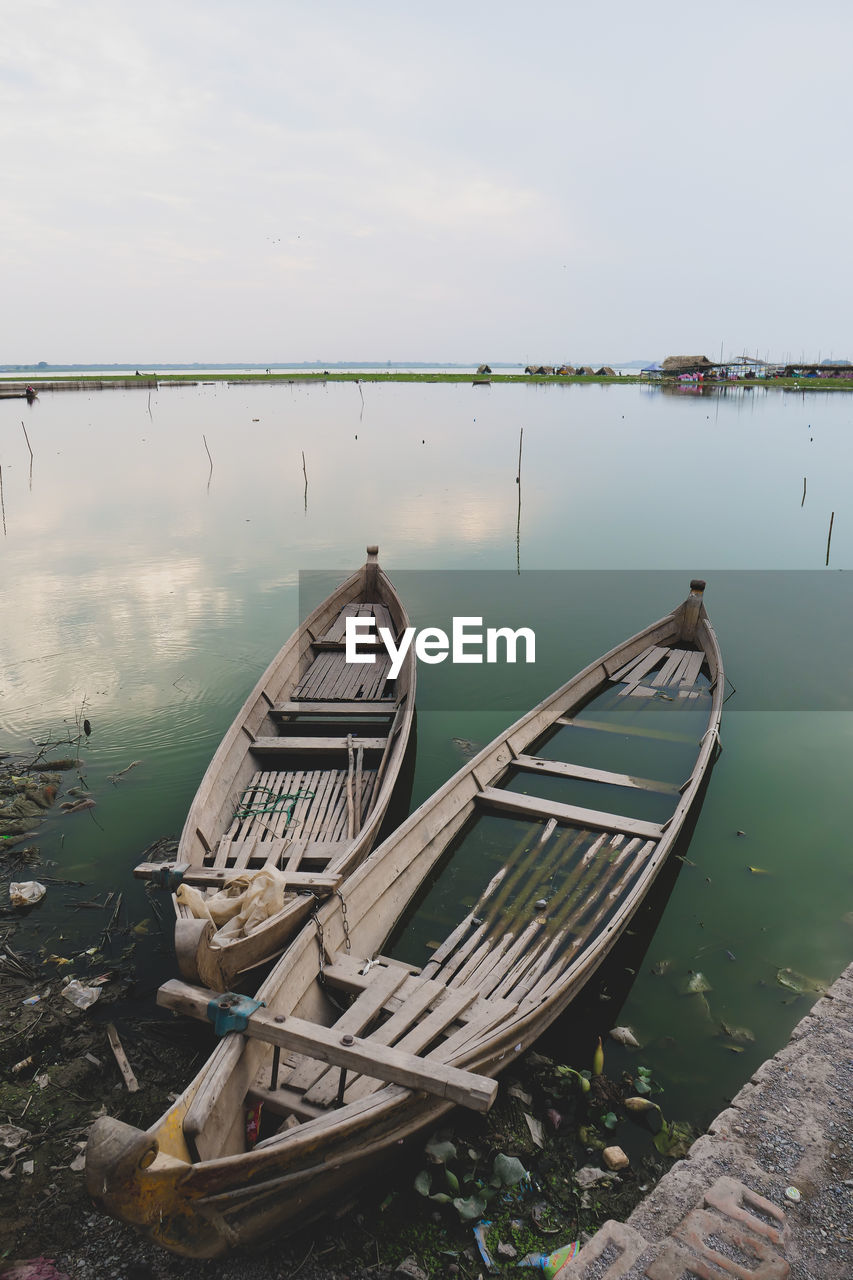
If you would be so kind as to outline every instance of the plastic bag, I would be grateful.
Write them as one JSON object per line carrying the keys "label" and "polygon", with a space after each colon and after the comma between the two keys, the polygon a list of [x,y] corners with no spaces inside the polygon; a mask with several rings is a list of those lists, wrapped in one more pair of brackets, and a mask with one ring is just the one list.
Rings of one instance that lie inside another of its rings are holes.
{"label": "plastic bag", "polygon": [[98,987],[85,986],[76,979],[72,979],[63,987],[61,992],[62,996],[79,1009],[87,1009],[100,998],[102,989]]}
{"label": "plastic bag", "polygon": [[44,897],[47,891],[45,886],[36,880],[27,882],[11,882],[9,888],[10,899],[13,906],[31,906],[36,904]]}

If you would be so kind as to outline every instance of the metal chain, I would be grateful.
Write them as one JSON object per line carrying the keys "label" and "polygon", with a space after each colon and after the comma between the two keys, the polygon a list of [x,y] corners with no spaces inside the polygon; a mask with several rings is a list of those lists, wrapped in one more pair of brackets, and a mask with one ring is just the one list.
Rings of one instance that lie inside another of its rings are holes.
{"label": "metal chain", "polygon": [[340,900],[345,949],[348,954],[351,952],[351,943],[350,932],[347,917],[347,904],[340,890],[336,888],[335,893]]}
{"label": "metal chain", "polygon": [[318,980],[321,986],[325,985],[325,948],[323,927],[318,914],[320,902],[316,898],[314,913],[312,917],[317,933],[319,952],[319,963]]}

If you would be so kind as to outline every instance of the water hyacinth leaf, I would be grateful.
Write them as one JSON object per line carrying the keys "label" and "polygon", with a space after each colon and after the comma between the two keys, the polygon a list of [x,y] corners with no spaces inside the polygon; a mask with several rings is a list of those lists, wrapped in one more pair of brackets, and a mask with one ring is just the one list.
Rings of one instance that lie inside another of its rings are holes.
{"label": "water hyacinth leaf", "polygon": [[461,1220],[466,1222],[478,1220],[483,1214],[487,1207],[487,1201],[479,1196],[473,1195],[464,1199],[457,1197],[452,1202]]}
{"label": "water hyacinth leaf", "polygon": [[444,1140],[433,1139],[425,1146],[425,1152],[429,1160],[437,1164],[445,1164],[456,1157],[456,1147],[452,1142]]}
{"label": "water hyacinth leaf", "polygon": [[634,1086],[638,1094],[643,1095],[651,1094],[651,1087],[647,1080],[647,1079],[638,1076],[634,1081]]}
{"label": "water hyacinth leaf", "polygon": [[445,1166],[445,1178],[449,1189],[454,1195],[458,1195],[460,1190],[459,1180],[455,1174],[449,1168]]}
{"label": "water hyacinth leaf", "polygon": [[501,1153],[496,1156],[493,1165],[491,1181],[493,1185],[507,1187],[514,1186],[529,1176],[527,1171],[518,1158],[506,1155]]}
{"label": "water hyacinth leaf", "polygon": [[442,1192],[433,1194],[429,1197],[432,1201],[444,1204],[451,1203],[451,1196]]}
{"label": "water hyacinth leaf", "polygon": [[414,1180],[414,1188],[423,1196],[429,1196],[431,1188],[431,1184],[432,1180],[431,1175],[428,1170],[422,1170],[416,1176]]}
{"label": "water hyacinth leaf", "polygon": [[618,1118],[615,1113],[611,1111],[602,1117],[602,1123],[606,1129],[611,1130],[615,1128],[618,1123]]}

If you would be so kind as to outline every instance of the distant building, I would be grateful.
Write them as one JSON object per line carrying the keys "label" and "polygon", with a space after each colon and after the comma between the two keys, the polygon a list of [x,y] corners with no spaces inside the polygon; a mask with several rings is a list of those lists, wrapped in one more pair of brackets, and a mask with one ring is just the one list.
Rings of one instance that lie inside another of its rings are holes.
{"label": "distant building", "polygon": [[715,366],[703,355],[695,356],[672,356],[665,358],[661,365],[661,371],[663,375],[676,376],[687,374],[703,374],[712,370]]}

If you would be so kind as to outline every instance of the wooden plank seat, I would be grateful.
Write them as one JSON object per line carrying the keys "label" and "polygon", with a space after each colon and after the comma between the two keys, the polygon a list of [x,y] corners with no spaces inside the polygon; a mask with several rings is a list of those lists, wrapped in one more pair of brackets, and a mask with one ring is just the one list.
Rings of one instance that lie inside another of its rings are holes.
{"label": "wooden plank seat", "polygon": [[622,786],[667,794],[678,794],[678,787],[672,784],[575,764],[536,756],[527,755],[522,753],[515,756],[512,762],[513,767],[532,772]]}
{"label": "wooden plank seat", "polygon": [[[694,687],[704,660],[704,653],[693,649],[669,648],[651,645],[617,670],[607,675],[613,683],[624,683],[618,697],[654,697],[656,693],[673,685],[678,685],[679,697],[687,697]],[[644,684],[644,677],[649,677]]]}
{"label": "wooden plank seat", "polygon": [[600,829],[612,830],[649,838],[659,838],[663,829],[661,825],[640,820],[508,791],[493,787],[484,787],[476,795],[477,803],[488,808],[546,818],[556,818],[558,822]]}
{"label": "wooden plank seat", "polygon": [[[348,769],[306,769],[255,773],[244,793],[238,813],[218,845],[214,857],[214,866],[251,865],[259,860],[271,865],[286,854],[286,846],[302,841],[304,847],[299,859],[324,857],[322,845],[329,845],[331,856],[336,852],[335,846],[347,840],[348,815],[347,798]],[[358,772],[352,781],[353,801],[361,820],[369,811],[378,782],[378,770],[363,766],[360,776],[360,808],[358,796]],[[258,840],[255,846],[247,847],[245,841]],[[239,851],[242,861],[236,864]]]}
{"label": "wooden plank seat", "polygon": [[[428,1061],[398,1047],[389,1047],[367,1040],[352,1032],[342,1032],[340,1021],[330,1028],[291,1015],[278,1017],[264,1007],[251,1014],[242,1033],[331,1065],[357,1071],[385,1083],[395,1083],[482,1111],[489,1110],[497,1093],[497,1081],[447,1065],[436,1058]],[[158,990],[157,1002],[162,1006],[206,1020],[209,1003],[216,993],[172,979]],[[378,995],[365,992],[374,1005]],[[346,1012],[352,1015],[355,1005]],[[358,1023],[354,1014],[351,1022]]]}
{"label": "wooden plank seat", "polygon": [[362,699],[340,700],[324,702],[289,701],[275,703],[272,708],[272,713],[283,718],[291,716],[333,716],[340,715],[353,718],[381,716],[389,718],[395,714],[394,698],[384,698],[371,701]]}
{"label": "wooden plank seat", "polygon": [[322,636],[317,637],[318,641],[336,642],[340,643],[344,641],[346,632],[346,620],[351,617],[374,617],[376,628],[385,627],[393,633],[397,632],[387,606],[377,603],[367,603],[351,602],[342,609],[337,618]]}
{"label": "wooden plank seat", "polygon": [[[281,755],[334,753],[347,753],[349,745],[347,737],[329,736],[283,735],[257,737],[250,747],[252,754]],[[372,736],[350,735],[352,749],[360,747],[367,751],[383,751],[387,740],[387,736],[376,737]]]}
{"label": "wooden plank seat", "polygon": [[695,736],[639,725],[605,721],[591,720],[580,717],[562,716],[555,721],[557,725],[563,727],[573,727],[584,730],[600,732],[607,732],[630,736],[643,737],[653,740],[696,744],[697,740]]}
{"label": "wooden plank seat", "polygon": [[392,660],[384,649],[376,653],[374,663],[346,663],[344,650],[336,646],[331,651],[319,652],[293,691],[293,700],[306,700],[327,701],[339,699],[354,700],[369,700],[386,695],[386,683]]}
{"label": "wooden plank seat", "polygon": [[[447,1062],[473,1038],[514,1011],[515,1006],[503,1001],[486,1003],[474,988],[448,988],[444,983],[423,978],[408,967],[386,958],[360,973],[366,962],[342,955],[324,969],[325,984],[357,993],[355,1001],[334,1024],[335,1031],[365,1033],[366,1044],[393,1047],[408,1053],[424,1054],[424,1061]],[[341,1071],[306,1057],[282,1081],[287,1090],[298,1092],[309,1106],[327,1107],[338,1097],[341,1087]],[[344,1079],[343,1102],[355,1101],[381,1086],[382,1081],[366,1071]]]}
{"label": "wooden plank seat", "polygon": [[[197,886],[223,888],[236,878],[260,868],[247,868],[231,867],[221,868],[199,866],[182,867],[182,882]],[[330,893],[338,887],[342,879],[341,875],[301,871],[288,871],[284,873],[286,880],[286,889],[296,892],[304,890],[309,890],[319,895]],[[140,863],[134,869],[134,876],[141,879],[150,879],[168,863]]]}
{"label": "wooden plank seat", "polygon": [[[534,889],[525,900],[525,886],[513,875],[503,881],[497,894],[490,885],[475,909],[438,949],[422,973],[454,988],[476,989],[489,1007],[497,1000],[520,1001],[538,983],[551,964],[566,952],[579,953],[608,915],[615,912],[657,846],[657,841],[583,830],[572,840],[569,848],[559,837],[552,846],[551,857],[573,862],[572,870],[561,880],[548,904],[537,909]],[[531,849],[532,858],[547,862],[547,835]],[[507,894],[510,902],[501,904]]]}

